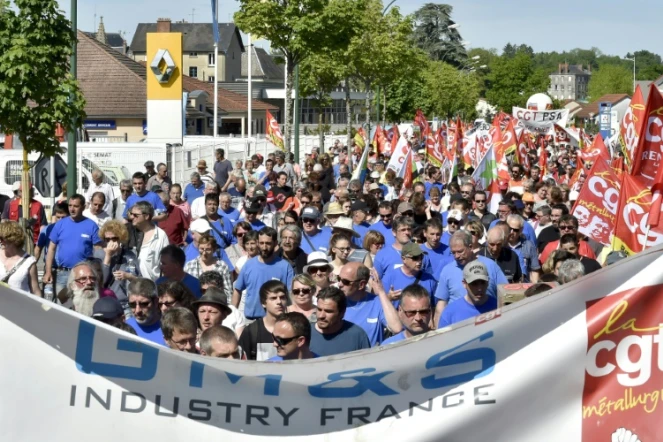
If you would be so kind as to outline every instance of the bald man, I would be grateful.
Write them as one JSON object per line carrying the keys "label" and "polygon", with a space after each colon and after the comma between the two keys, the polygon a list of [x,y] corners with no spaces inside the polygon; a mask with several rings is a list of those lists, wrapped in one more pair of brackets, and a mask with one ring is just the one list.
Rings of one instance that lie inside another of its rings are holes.
{"label": "bald man", "polygon": [[486,243],[480,250],[479,255],[492,259],[500,268],[506,277],[509,283],[520,282],[523,280],[523,275],[518,254],[506,245],[507,237],[506,232],[508,225],[505,227],[499,224],[489,230]]}

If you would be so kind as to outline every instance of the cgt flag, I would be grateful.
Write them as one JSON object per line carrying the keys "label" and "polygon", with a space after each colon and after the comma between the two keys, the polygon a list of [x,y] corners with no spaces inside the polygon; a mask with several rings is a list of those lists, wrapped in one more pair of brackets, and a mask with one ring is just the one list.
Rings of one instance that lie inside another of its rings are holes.
{"label": "cgt flag", "polygon": [[658,171],[661,167],[661,152],[663,152],[663,97],[660,92],[655,83],[651,84],[647,105],[644,112],[642,131],[640,132],[643,136],[638,136],[638,143],[634,155],[634,160],[631,174],[642,178],[645,184],[649,186],[653,184]]}
{"label": "cgt flag", "polygon": [[641,88],[637,85],[633,98],[622,120],[620,127],[620,135],[619,139],[627,168],[630,169],[634,161],[634,157],[642,131],[645,118],[645,104]]}
{"label": "cgt flag", "polygon": [[280,150],[285,152],[284,140],[278,123],[269,111],[266,111],[267,125],[267,132],[266,136],[270,143]]}

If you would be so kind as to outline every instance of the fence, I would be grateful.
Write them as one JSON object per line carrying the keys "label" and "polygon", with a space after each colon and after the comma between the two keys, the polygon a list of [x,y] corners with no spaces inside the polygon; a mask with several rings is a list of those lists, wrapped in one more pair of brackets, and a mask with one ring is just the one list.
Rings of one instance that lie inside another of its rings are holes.
{"label": "fence", "polygon": [[[195,171],[198,161],[202,159],[206,161],[209,169],[211,170],[215,161],[215,149],[220,148],[224,149],[226,158],[233,163],[238,160],[244,161],[259,152],[264,157],[275,151],[274,146],[260,134],[257,138],[251,138],[219,137],[215,139],[213,137],[191,136],[185,137],[183,145],[170,147],[168,153],[168,164],[171,178],[174,182],[185,183],[189,181],[190,174]],[[305,153],[309,153],[313,147],[319,146],[319,136],[300,136],[300,164],[305,160]],[[325,151],[333,144],[333,137],[325,137]],[[294,146],[294,140],[290,146]]]}

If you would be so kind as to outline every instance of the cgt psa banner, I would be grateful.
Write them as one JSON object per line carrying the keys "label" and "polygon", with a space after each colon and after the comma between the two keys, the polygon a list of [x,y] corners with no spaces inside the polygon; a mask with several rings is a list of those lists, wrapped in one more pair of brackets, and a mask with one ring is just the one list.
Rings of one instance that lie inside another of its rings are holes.
{"label": "cgt psa banner", "polygon": [[663,318],[663,259],[660,247],[636,255],[609,268],[552,291],[427,336],[386,347],[304,362],[266,363],[218,360],[171,351],[35,298],[3,287],[0,291],[0,330],[4,350],[0,363],[0,432],[6,441],[77,441],[157,440],[161,442],[189,440],[256,441],[281,439],[315,441],[378,440],[387,441],[524,441],[651,442],[663,440],[661,420],[663,385],[661,342]]}

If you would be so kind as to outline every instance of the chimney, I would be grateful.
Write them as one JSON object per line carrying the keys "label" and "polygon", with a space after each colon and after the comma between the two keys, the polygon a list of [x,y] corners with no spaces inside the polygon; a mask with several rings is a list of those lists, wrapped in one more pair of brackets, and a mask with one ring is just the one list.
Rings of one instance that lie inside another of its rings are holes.
{"label": "chimney", "polygon": [[578,67],[579,71],[582,72],[583,70],[583,64],[579,64]]}
{"label": "chimney", "polygon": [[159,18],[157,21],[157,32],[163,32],[167,33],[171,32],[171,19],[169,18]]}
{"label": "chimney", "polygon": [[96,39],[100,42],[104,44],[107,44],[107,37],[105,31],[105,27],[103,21],[103,16],[100,16],[100,21],[96,35]]}

